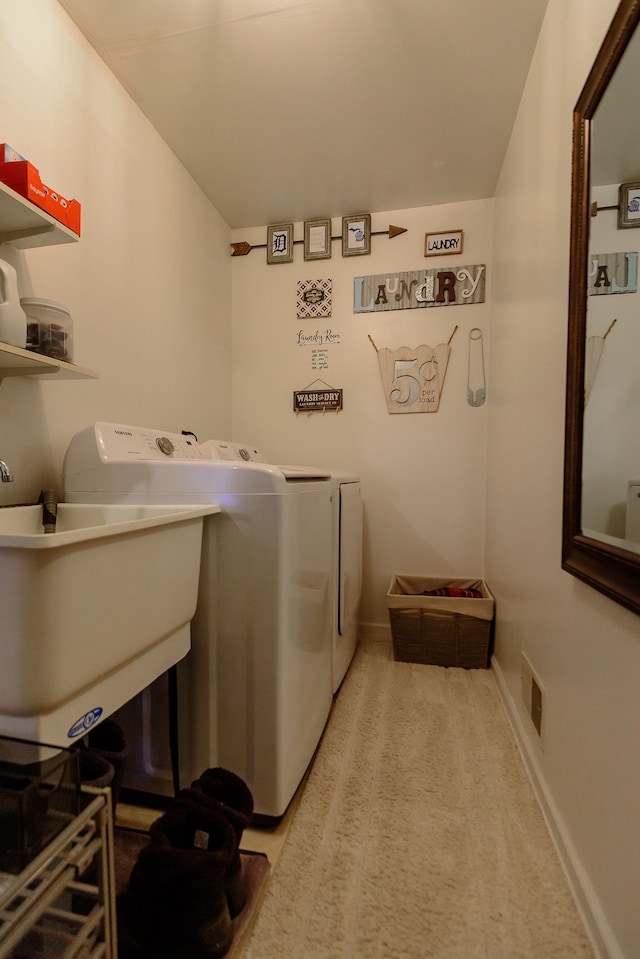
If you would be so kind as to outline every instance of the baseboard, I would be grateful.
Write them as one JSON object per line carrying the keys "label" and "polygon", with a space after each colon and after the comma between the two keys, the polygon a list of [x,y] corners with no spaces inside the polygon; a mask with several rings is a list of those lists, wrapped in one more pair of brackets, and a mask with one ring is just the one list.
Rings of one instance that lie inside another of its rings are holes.
{"label": "baseboard", "polygon": [[497,660],[493,657],[491,667],[501,699],[535,794],[558,854],[570,888],[592,944],[597,959],[626,959],[608,923],[593,887],[581,863],[564,822],[554,801],[536,755],[533,750],[519,712],[509,690],[503,673]]}
{"label": "baseboard", "polygon": [[358,631],[359,639],[375,640],[379,640],[387,642],[391,642],[391,632],[390,625],[375,623],[360,623]]}

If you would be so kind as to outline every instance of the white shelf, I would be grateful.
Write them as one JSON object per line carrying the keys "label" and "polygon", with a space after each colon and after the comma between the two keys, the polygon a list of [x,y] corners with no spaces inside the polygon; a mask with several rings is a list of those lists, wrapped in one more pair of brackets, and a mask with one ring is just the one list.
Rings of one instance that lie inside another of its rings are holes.
{"label": "white shelf", "polygon": [[0,242],[11,242],[15,247],[22,249],[77,242],[79,238],[78,235],[41,209],[0,181]]}
{"label": "white shelf", "polygon": [[47,356],[18,348],[0,341],[0,380],[6,376],[29,375],[39,378],[72,379],[94,379],[100,377],[97,372]]}
{"label": "white shelf", "polygon": [[[16,248],[23,249],[76,242],[80,237],[44,211],[0,181],[0,242],[11,242]],[[73,379],[95,379],[100,375],[92,370],[0,342],[0,382],[7,376],[29,375],[38,378]]]}

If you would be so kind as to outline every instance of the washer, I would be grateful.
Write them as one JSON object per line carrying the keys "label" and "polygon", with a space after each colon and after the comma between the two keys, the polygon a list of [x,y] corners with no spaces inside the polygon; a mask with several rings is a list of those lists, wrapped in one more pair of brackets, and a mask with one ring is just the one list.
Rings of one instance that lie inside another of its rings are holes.
{"label": "washer", "polygon": [[[327,720],[332,700],[331,604],[332,590],[332,485],[330,473],[317,470],[289,470],[253,460],[250,448],[238,446],[223,459],[212,443],[199,444],[188,436],[100,421],[72,438],[64,461],[64,492],[68,502],[167,503],[217,503],[222,512],[206,520],[198,605],[192,625],[192,647],[183,671],[179,716],[186,753],[187,781],[197,777],[205,768],[219,764],[239,774],[252,789],[256,815],[269,819],[282,817],[312,757]],[[154,731],[151,721],[144,736],[149,755]],[[168,557],[167,562],[179,562],[179,557]]]}

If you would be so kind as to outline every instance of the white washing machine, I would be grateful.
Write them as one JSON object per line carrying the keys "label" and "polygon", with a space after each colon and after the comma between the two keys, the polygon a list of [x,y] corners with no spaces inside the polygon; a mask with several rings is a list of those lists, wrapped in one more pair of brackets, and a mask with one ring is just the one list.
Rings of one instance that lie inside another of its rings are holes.
{"label": "white washing machine", "polygon": [[[270,819],[282,816],[303,776],[326,724],[332,701],[331,606],[332,587],[332,486],[330,474],[319,470],[290,470],[252,461],[250,451],[239,446],[223,459],[212,443],[200,444],[182,435],[110,423],[98,423],[72,438],[64,462],[65,499],[69,502],[168,503],[217,503],[222,512],[206,520],[198,606],[192,625],[192,648],[187,660],[188,676],[179,709],[180,723],[186,742],[187,783],[211,765],[222,765],[243,777],[253,792],[256,815]],[[144,738],[154,736],[153,721]]]}

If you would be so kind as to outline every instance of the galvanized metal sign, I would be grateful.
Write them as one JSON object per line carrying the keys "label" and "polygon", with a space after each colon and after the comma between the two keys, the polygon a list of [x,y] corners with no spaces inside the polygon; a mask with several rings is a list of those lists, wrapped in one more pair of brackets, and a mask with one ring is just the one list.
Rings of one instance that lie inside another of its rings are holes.
{"label": "galvanized metal sign", "polygon": [[384,274],[354,278],[354,313],[383,311],[483,303],[485,299],[485,283],[486,265],[480,264],[460,267],[456,269],[440,269]]}
{"label": "galvanized metal sign", "polygon": [[637,276],[638,252],[623,252],[621,253],[590,254],[589,261],[588,288],[588,295],[603,295],[619,293],[637,292]]}

